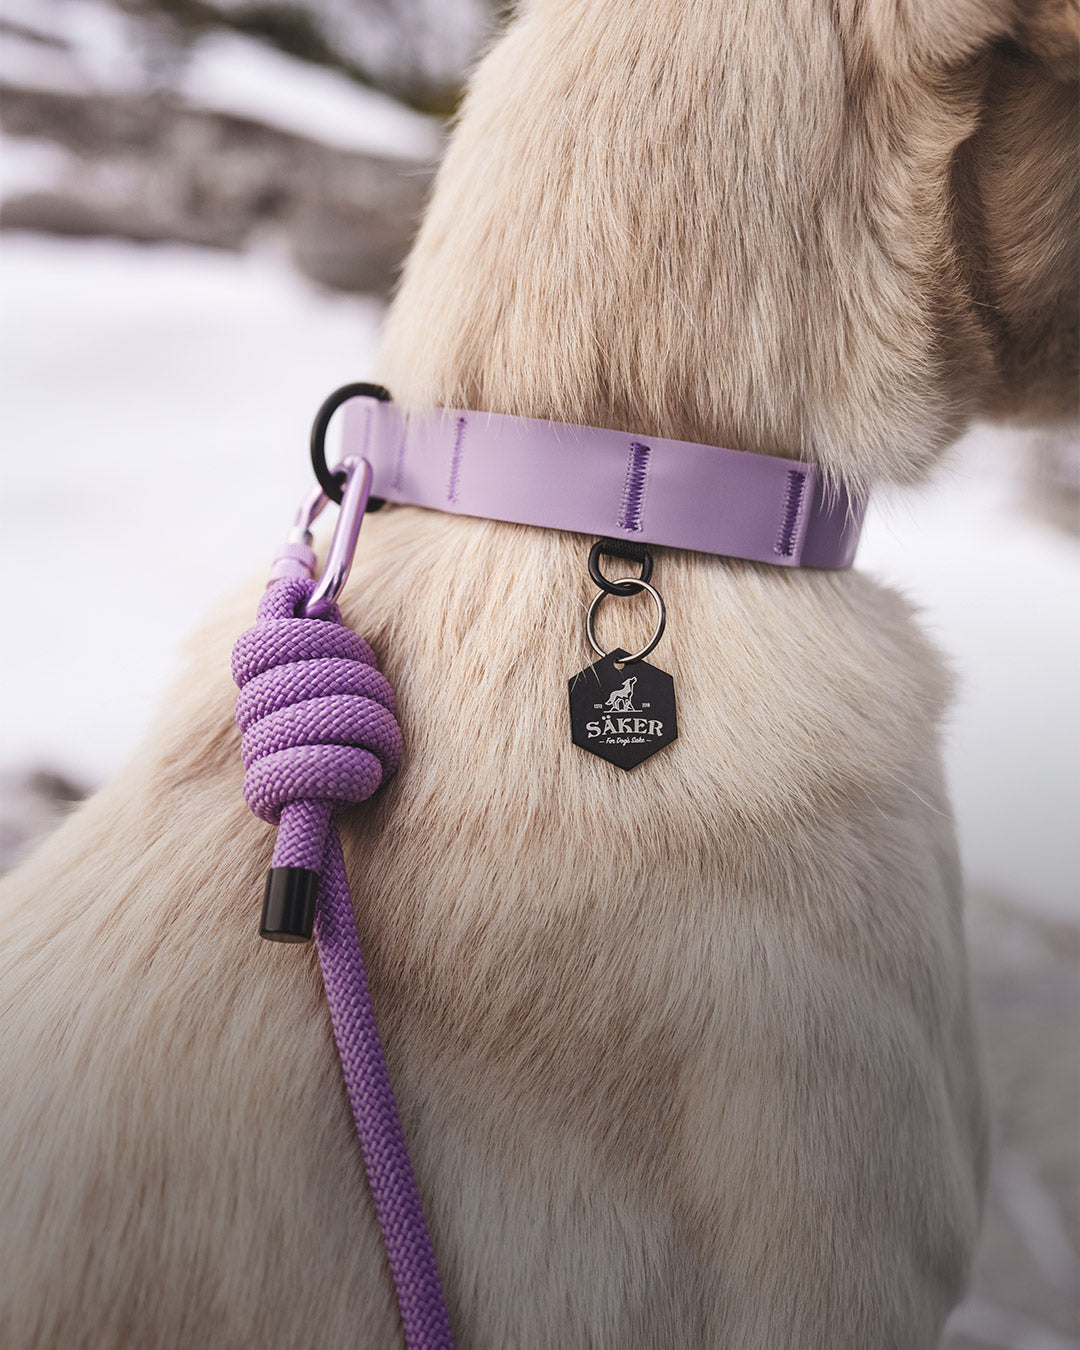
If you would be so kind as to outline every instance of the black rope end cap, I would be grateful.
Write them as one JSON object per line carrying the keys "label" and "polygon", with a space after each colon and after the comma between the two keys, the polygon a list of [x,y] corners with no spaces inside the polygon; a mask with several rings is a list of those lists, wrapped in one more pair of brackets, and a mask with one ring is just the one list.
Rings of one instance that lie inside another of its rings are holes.
{"label": "black rope end cap", "polygon": [[270,869],[267,880],[260,933],[263,938],[278,942],[306,942],[312,938],[319,879],[319,873],[311,869],[292,867],[276,867]]}

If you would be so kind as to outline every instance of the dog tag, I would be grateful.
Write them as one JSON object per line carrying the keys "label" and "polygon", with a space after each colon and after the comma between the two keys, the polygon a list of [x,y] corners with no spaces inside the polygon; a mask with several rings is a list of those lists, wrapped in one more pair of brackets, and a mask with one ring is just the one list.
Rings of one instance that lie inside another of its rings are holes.
{"label": "dog tag", "polygon": [[629,654],[624,650],[617,649],[569,680],[569,696],[573,743],[625,770],[631,769],[676,739],[677,729],[673,678],[669,674],[643,661],[618,666],[618,662]]}

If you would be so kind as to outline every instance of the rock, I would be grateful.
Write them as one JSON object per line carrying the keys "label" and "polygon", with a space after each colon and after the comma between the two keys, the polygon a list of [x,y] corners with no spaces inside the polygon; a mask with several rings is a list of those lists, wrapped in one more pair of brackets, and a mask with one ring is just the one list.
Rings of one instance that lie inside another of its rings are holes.
{"label": "rock", "polygon": [[332,177],[321,184],[321,189],[298,196],[287,221],[292,257],[301,272],[328,287],[350,292],[386,294],[397,275],[418,224],[432,176],[431,171],[417,171],[415,166],[372,162],[352,174]]}
{"label": "rock", "polygon": [[65,775],[50,768],[38,768],[5,772],[0,778],[0,873],[15,866],[31,845],[50,833],[86,794],[86,789]]}
{"label": "rock", "polygon": [[77,96],[55,91],[0,88],[0,124],[8,137],[29,136],[63,146],[73,153],[54,167],[55,182],[10,196],[4,201],[0,227],[74,235],[104,235],[139,241],[175,241],[233,250],[242,248],[256,230],[270,226],[283,230],[299,269],[321,284],[343,290],[386,295],[407,252],[434,170],[434,165],[342,150],[235,116],[181,107],[168,98],[124,95]]}
{"label": "rock", "polygon": [[442,144],[441,125],[334,70],[281,53],[250,37],[223,32],[169,39],[164,57],[150,19],[92,6],[99,19],[108,18],[111,36],[104,56],[62,6],[46,4],[18,21],[4,19],[4,58],[0,73],[0,126],[5,134],[5,188],[0,228],[156,242],[173,241],[231,250],[242,249],[256,231],[281,231],[298,266],[317,282],[337,289],[386,294],[408,249]]}

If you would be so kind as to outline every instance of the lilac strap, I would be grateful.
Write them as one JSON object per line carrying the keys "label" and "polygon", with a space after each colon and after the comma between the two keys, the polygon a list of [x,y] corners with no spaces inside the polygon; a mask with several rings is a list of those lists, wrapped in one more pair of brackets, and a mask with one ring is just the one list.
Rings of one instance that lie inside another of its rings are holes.
{"label": "lilac strap", "polygon": [[365,457],[373,467],[373,496],[453,513],[682,548],[789,567],[844,568],[853,562],[865,505],[842,491],[829,491],[816,465],[789,459],[556,422],[487,413],[439,409],[418,411],[360,396],[345,404],[343,454]]}
{"label": "lilac strap", "polygon": [[297,617],[298,606],[310,599],[316,584],[305,575],[314,556],[302,544],[280,550],[273,579],[260,604],[257,623],[240,636],[233,651],[233,677],[240,688],[236,717],[243,733],[244,794],[257,816],[278,826],[273,866],[310,869],[320,874],[314,934],[343,1075],[397,1295],[406,1343],[410,1350],[453,1350],[450,1326],[434,1256],[375,1021],[335,817],[337,811],[369,797],[396,769],[403,748],[392,689],[378,670],[369,645],[342,624],[336,607],[322,620]]}

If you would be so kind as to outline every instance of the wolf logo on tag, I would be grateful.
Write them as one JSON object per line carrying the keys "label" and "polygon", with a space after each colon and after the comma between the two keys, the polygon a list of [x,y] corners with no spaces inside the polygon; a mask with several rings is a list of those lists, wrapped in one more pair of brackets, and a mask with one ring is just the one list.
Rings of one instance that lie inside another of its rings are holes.
{"label": "wolf logo on tag", "polygon": [[643,661],[617,667],[628,654],[619,648],[569,680],[569,691],[572,737],[574,744],[625,770],[631,769],[676,739],[677,729],[673,678],[669,674]]}
{"label": "wolf logo on tag", "polygon": [[621,687],[610,694],[604,708],[606,712],[627,713],[644,710],[635,709],[632,704],[633,690],[637,677],[629,676]]}

